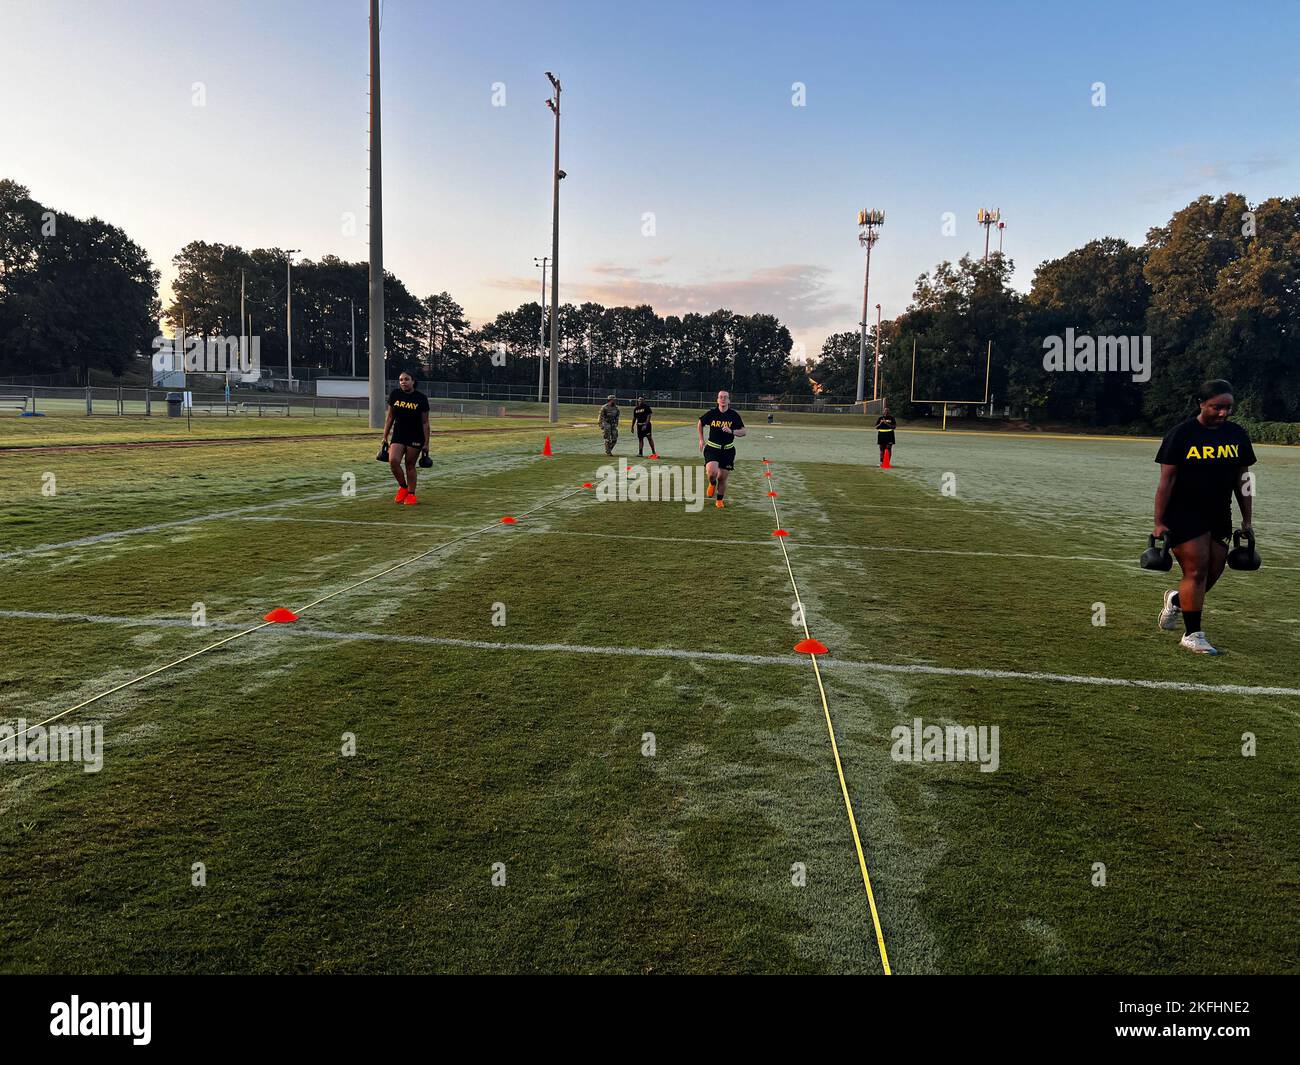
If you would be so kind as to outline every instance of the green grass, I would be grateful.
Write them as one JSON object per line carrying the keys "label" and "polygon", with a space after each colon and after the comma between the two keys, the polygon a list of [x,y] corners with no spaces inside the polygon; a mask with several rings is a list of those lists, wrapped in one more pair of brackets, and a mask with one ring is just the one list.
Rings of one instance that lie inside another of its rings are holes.
{"label": "green grass", "polygon": [[[1298,972],[1300,698],[885,671],[873,663],[1295,689],[1300,635],[1300,452],[1260,447],[1260,573],[1229,573],[1211,595],[1205,625],[1224,655],[1193,658],[1153,624],[1166,577],[1139,570],[1155,476],[1151,442],[901,432],[894,471],[873,469],[869,434],[811,421],[755,427],[743,442],[728,509],[689,513],[678,503],[599,503],[579,486],[605,461],[592,428],[440,436],[418,508],[397,508],[370,440],[341,436],[189,448],[0,454],[0,556],[1,621],[0,720],[38,720],[255,623],[272,606],[299,607],[473,530],[487,530],[315,606],[295,625],[264,629],[96,703],[68,720],[104,724],[104,767],[0,763],[0,971],[73,972],[879,972],[880,963],[812,668],[793,652],[792,597],[759,458],[771,458],[791,563],[814,635],[825,642],[827,700],[896,972]],[[1000,768],[892,761],[890,729],[920,716],[926,722],[1000,726]],[[357,635],[757,654],[782,662],[471,647]],[[657,435],[663,461],[695,462],[689,418],[661,420]],[[143,439],[165,422],[96,417],[81,429]],[[46,546],[156,524],[166,527],[69,547]],[[61,442],[79,426],[52,416],[38,430]],[[192,863],[206,863],[208,886],[190,886]],[[1092,887],[1093,863],[1106,863],[1107,887]],[[1257,756],[1241,756],[1242,733],[1257,736]],[[356,757],[340,756],[344,733],[356,734]],[[198,601],[213,628],[188,626]],[[806,866],[807,886],[791,885],[792,864]],[[558,455],[537,456],[549,431]]]}

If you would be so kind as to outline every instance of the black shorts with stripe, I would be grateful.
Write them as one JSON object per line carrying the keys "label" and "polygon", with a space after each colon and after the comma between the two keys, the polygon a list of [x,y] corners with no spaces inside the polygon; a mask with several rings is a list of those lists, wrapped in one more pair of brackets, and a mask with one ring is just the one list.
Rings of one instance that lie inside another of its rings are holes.
{"label": "black shorts with stripe", "polygon": [[720,448],[707,443],[703,453],[703,458],[706,464],[710,462],[717,462],[721,469],[734,470],[735,452],[735,447]]}
{"label": "black shorts with stripe", "polygon": [[1231,537],[1233,529],[1231,503],[1222,507],[1207,511],[1196,512],[1171,510],[1166,512],[1165,521],[1169,528],[1167,544],[1172,547],[1192,540],[1208,532],[1214,541],[1226,542]]}

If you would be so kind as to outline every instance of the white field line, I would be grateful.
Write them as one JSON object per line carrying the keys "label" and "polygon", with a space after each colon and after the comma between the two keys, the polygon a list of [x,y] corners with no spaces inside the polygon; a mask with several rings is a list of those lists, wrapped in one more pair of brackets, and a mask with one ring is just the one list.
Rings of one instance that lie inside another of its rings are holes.
{"label": "white field line", "polygon": [[[94,545],[136,535],[147,534],[212,521],[243,518],[247,514],[322,501],[339,501],[339,490],[335,490],[264,504],[255,504],[168,521],[102,533],[62,542],[37,545],[0,552],[0,561],[14,558]],[[383,494],[393,489],[387,484],[358,488],[357,495]],[[452,488],[459,490],[485,490],[500,491],[500,489],[486,489],[476,486],[441,484],[434,482],[426,487],[435,489]],[[535,489],[526,494],[543,494],[547,489]]]}
{"label": "white field line", "polygon": [[[231,642],[271,626],[274,622],[264,620],[247,628],[241,628],[233,634],[79,702],[34,725],[28,726],[23,733],[47,725],[121,690],[133,686]],[[317,598],[293,611],[300,615],[322,603],[379,579],[458,543],[503,527],[503,523],[499,520],[490,525],[469,531],[359,580]],[[584,489],[576,489],[517,514],[521,517],[540,511],[558,502],[584,492]]]}
{"label": "white field line", "polygon": [[[296,623],[266,627],[275,633],[294,638],[314,638],[326,640],[383,642],[517,653],[547,653],[717,661],[749,665],[807,668],[808,656],[749,654],[676,648],[570,644],[565,642],[535,643],[488,641],[394,633],[318,629]],[[911,675],[1068,684],[1101,687],[1122,687],[1196,694],[1291,697],[1300,698],[1300,688],[1120,678],[995,669],[982,669],[843,660],[818,655],[818,664],[825,669]],[[138,617],[40,611],[0,610],[0,619],[85,623],[143,628],[194,628],[188,618]],[[243,631],[245,626],[227,622],[208,622],[207,629],[221,631]]]}
{"label": "white field line", "polygon": [[[1068,556],[1028,553],[902,547],[898,546],[813,543],[800,541],[790,536],[787,546],[798,549],[920,554],[971,557],[1107,563],[1132,568],[1138,568],[1137,560],[1090,556],[1072,555]],[[690,544],[770,547],[771,541],[759,540],[674,537],[531,528],[526,531],[529,536],[546,535]],[[323,519],[272,516],[244,517],[237,520],[268,522],[286,521],[408,528],[442,528],[453,529],[462,527],[432,523],[369,521],[346,519]],[[1300,571],[1300,567],[1266,565],[1270,571]]]}

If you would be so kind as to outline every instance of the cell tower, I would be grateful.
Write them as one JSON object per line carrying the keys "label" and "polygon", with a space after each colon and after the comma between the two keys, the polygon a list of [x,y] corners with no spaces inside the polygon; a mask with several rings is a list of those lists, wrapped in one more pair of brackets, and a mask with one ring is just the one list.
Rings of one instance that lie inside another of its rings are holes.
{"label": "cell tower", "polygon": [[977,220],[986,230],[984,261],[987,262],[989,252],[990,232],[992,227],[1000,223],[1000,209],[989,210],[981,208],[977,214]]}

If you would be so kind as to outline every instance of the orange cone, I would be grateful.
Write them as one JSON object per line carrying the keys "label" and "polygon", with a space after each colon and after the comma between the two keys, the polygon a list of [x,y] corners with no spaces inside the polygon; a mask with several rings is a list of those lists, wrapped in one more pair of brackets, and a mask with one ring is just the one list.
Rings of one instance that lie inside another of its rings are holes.
{"label": "orange cone", "polygon": [[264,621],[275,623],[288,623],[298,620],[298,616],[290,610],[286,608],[275,608],[264,616]]}
{"label": "orange cone", "polygon": [[801,641],[795,645],[794,650],[799,653],[816,654],[828,654],[828,648],[818,640],[812,638],[808,638]]}
{"label": "orange cone", "polygon": [[512,516],[503,516],[501,519],[501,523],[508,524],[517,524],[517,519]]}
{"label": "orange cone", "polygon": [[782,529],[775,529],[772,535],[778,537],[789,537],[789,531]]}
{"label": "orange cone", "polygon": [[892,448],[886,448],[884,452],[882,467],[884,469],[890,469],[891,467],[890,461]]}
{"label": "orange cone", "polygon": [[546,436],[543,449],[541,453],[544,456],[551,456],[553,453],[549,436]]}

